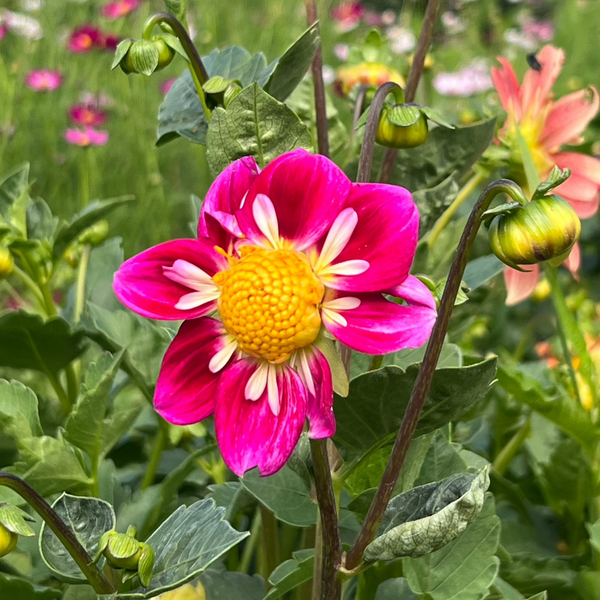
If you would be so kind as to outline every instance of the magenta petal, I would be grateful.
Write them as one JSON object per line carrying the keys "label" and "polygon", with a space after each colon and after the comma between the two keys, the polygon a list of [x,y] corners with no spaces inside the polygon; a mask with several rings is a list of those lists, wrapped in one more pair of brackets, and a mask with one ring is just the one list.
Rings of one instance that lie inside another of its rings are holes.
{"label": "magenta petal", "polygon": [[163,360],[154,396],[154,405],[157,412],[169,422],[178,425],[187,425],[200,421],[213,413],[216,400],[219,373],[212,373],[208,366],[211,359],[224,345],[223,335],[225,331],[221,323],[214,319],[206,317],[195,320],[185,321],[168,349]]}
{"label": "magenta petal", "polygon": [[347,245],[338,257],[334,260],[333,264],[357,259],[369,262],[370,266],[363,274],[347,276],[337,275],[327,282],[328,287],[340,290],[363,292],[381,291],[398,285],[405,280],[411,267],[418,239],[419,216],[417,208],[409,191],[401,187],[383,184],[353,184],[351,192],[345,207],[353,208],[358,216],[357,225]]}
{"label": "magenta petal", "polygon": [[[345,326],[324,317],[323,321],[327,329],[340,341],[353,349],[370,354],[385,354],[409,348],[417,348],[427,341],[435,322],[437,314],[431,303],[414,302],[407,299],[409,305],[400,305],[385,299],[383,295],[375,293],[367,294],[354,294],[340,293],[337,298],[350,296],[359,298],[362,302],[357,308],[337,311],[348,322]],[[399,295],[402,290],[394,290],[393,295]],[[413,280],[412,287],[418,287]]]}
{"label": "magenta petal", "polygon": [[309,437],[316,439],[328,438],[334,435],[336,428],[335,417],[333,411],[333,386],[331,370],[328,361],[318,348],[314,347],[306,353],[315,391],[314,395],[307,389],[308,402],[307,413],[310,425],[309,432]]}
{"label": "magenta petal", "polygon": [[207,193],[201,210],[198,228],[198,237],[208,237],[221,248],[228,249],[230,242],[240,235],[234,214],[240,207],[245,196],[253,182],[257,177],[260,170],[253,157],[245,157],[234,162],[221,173],[213,183]]}
{"label": "magenta petal", "polygon": [[145,317],[164,320],[181,320],[200,317],[209,313],[217,307],[215,301],[191,309],[183,310],[175,308],[181,297],[193,291],[187,287],[171,280],[164,275],[163,267],[171,267],[176,260],[184,260],[200,268],[211,276],[218,272],[227,268],[228,264],[225,258],[214,250],[213,244],[208,239],[179,239],[157,245],[139,254],[124,262],[115,275],[113,286],[116,295],[125,306]]}
{"label": "magenta petal", "polygon": [[221,376],[215,413],[215,426],[217,439],[224,461],[235,474],[241,476],[248,470],[258,466],[261,476],[271,475],[282,468],[294,449],[301,434],[306,416],[306,394],[304,386],[299,377],[291,368],[284,366],[280,368],[277,378],[280,402],[280,412],[276,417],[270,408],[266,390],[258,400],[254,401],[245,399],[245,387],[250,377],[257,368],[257,363],[252,359],[244,359],[233,364],[225,370]]}
{"label": "magenta petal", "polygon": [[314,243],[326,232],[343,207],[350,190],[350,181],[340,168],[323,156],[310,154],[304,150],[300,149],[281,156],[267,165],[252,185],[241,210],[236,214],[241,229],[251,242],[260,243],[265,239],[255,220],[252,208],[257,194],[263,194],[269,197],[274,206],[278,221],[280,237],[294,242],[295,250],[302,250]]}

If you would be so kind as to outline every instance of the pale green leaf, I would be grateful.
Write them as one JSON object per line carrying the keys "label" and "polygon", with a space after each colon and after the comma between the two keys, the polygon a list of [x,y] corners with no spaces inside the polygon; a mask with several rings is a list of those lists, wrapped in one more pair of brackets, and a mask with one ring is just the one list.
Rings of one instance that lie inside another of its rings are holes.
{"label": "pale green leaf", "polygon": [[5,417],[9,419],[7,426],[3,429],[16,439],[42,435],[42,429],[38,412],[38,399],[32,390],[28,388],[18,381],[7,381],[0,378],[0,420],[5,421]]}
{"label": "pale green leaf", "polygon": [[293,553],[293,558],[282,563],[273,571],[269,577],[269,583],[273,586],[263,600],[275,600],[304,583],[311,580],[313,576],[314,564],[314,550],[302,550]]}

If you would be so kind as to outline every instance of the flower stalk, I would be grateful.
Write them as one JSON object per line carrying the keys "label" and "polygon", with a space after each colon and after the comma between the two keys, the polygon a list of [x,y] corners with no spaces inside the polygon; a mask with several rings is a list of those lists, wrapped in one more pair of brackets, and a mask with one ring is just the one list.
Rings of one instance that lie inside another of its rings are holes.
{"label": "flower stalk", "polygon": [[376,536],[385,510],[390,500],[418,423],[419,418],[429,390],[447,331],[470,251],[482,221],[483,215],[497,195],[503,193],[508,194],[514,201],[523,202],[523,192],[517,184],[509,180],[503,179],[491,183],[482,193],[471,213],[458,246],[439,308],[438,315],[405,415],[382,479],[364,522],[352,548],[347,552],[344,568],[348,571],[353,571],[360,567],[365,548]]}
{"label": "flower stalk", "polygon": [[42,518],[62,543],[96,592],[105,595],[113,594],[117,591],[114,586],[109,582],[96,565],[92,563],[92,559],[73,533],[52,508],[35,490],[19,477],[6,473],[0,473],[0,485],[7,487],[20,495]]}

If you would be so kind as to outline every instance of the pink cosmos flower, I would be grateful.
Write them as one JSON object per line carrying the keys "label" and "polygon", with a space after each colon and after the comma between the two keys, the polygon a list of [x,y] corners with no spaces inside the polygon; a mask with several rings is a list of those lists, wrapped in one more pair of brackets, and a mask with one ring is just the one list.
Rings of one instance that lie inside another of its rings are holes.
{"label": "pink cosmos flower", "polygon": [[67,45],[67,48],[74,53],[85,53],[90,51],[96,47],[104,47],[104,37],[102,33],[98,28],[89,25],[85,25],[72,32]]}
{"label": "pink cosmos flower", "polygon": [[64,135],[65,140],[70,144],[77,145],[82,147],[95,146],[104,146],[108,141],[109,135],[107,131],[97,130],[91,127],[87,127],[83,129],[67,129]]}
{"label": "pink cosmos flower", "polygon": [[95,109],[93,105],[85,104],[76,104],[71,107],[69,111],[69,115],[72,121],[77,124],[86,126],[95,127],[102,125],[106,120],[107,116],[105,112]]}
{"label": "pink cosmos flower", "polygon": [[[544,179],[555,165],[563,169],[568,167],[572,173],[570,178],[554,190],[571,204],[580,218],[589,218],[597,212],[599,204],[600,178],[600,160],[583,154],[561,151],[561,146],[582,143],[581,135],[596,114],[600,104],[598,93],[594,87],[572,93],[556,101],[552,99],[551,89],[559,74],[565,59],[564,52],[547,44],[536,57],[541,66],[539,70],[529,69],[520,86],[510,63],[502,57],[498,58],[503,67],[492,69],[492,79],[508,117],[499,135],[501,143],[514,150],[516,160],[520,160],[520,153],[518,149],[517,126],[528,145],[540,178]],[[525,299],[533,292],[539,279],[539,265],[532,265],[527,272],[522,273],[511,269],[505,270],[505,279],[508,291],[507,304],[515,304]],[[576,245],[564,265],[575,272],[579,266],[580,258],[579,249]]]}
{"label": "pink cosmos flower", "polygon": [[356,1],[345,1],[340,4],[331,10],[331,15],[336,23],[336,30],[341,33],[349,32],[357,27],[360,23],[365,13],[365,11],[361,3]]}
{"label": "pink cosmos flower", "polygon": [[[180,239],[157,245],[126,261],[115,275],[114,290],[122,303],[148,319],[185,320],[163,359],[154,399],[155,409],[172,424],[192,424],[214,414],[217,439],[225,462],[238,476],[257,465],[263,477],[279,470],[290,456],[308,419],[311,438],[327,438],[335,432],[331,367],[320,348],[329,342],[323,332],[358,351],[382,354],[420,346],[427,340],[437,315],[431,292],[409,273],[418,238],[418,211],[407,189],[384,184],[354,184],[330,159],[298,150],[278,157],[261,171],[251,156],[236,161],[219,176],[208,191],[201,213],[197,239]],[[384,294],[403,300],[399,303],[388,300]]]}
{"label": "pink cosmos flower", "polygon": [[123,17],[127,15],[137,8],[140,4],[139,0],[119,0],[110,2],[102,7],[102,16],[114,20]]}
{"label": "pink cosmos flower", "polygon": [[166,95],[169,91],[175,82],[177,80],[174,78],[170,78],[160,84],[160,90],[163,95]]}
{"label": "pink cosmos flower", "polygon": [[63,77],[60,72],[47,70],[32,70],[25,76],[25,84],[31,89],[38,92],[43,91],[52,91],[60,87],[63,81]]}
{"label": "pink cosmos flower", "polygon": [[0,24],[0,40],[3,39],[8,31],[8,26],[4,24]]}
{"label": "pink cosmos flower", "polygon": [[121,38],[114,34],[103,34],[100,47],[110,52],[114,51],[120,42]]}

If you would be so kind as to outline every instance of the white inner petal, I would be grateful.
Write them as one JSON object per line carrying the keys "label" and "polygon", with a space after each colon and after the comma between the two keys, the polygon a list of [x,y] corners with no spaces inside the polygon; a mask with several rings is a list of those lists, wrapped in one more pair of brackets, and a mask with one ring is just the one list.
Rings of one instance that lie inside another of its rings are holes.
{"label": "white inner petal", "polygon": [[263,194],[257,194],[252,207],[253,215],[256,223],[258,227],[274,249],[278,248],[279,244],[279,231],[277,215],[273,204],[269,197]]}
{"label": "white inner petal", "polygon": [[315,265],[315,271],[318,271],[328,265],[339,256],[348,243],[357,224],[358,216],[355,210],[351,208],[347,208],[340,213],[333,223],[330,229],[318,259]]}
{"label": "white inner petal", "polygon": [[218,299],[221,293],[215,286],[212,291],[194,292],[183,295],[179,300],[175,306],[176,309],[181,310],[189,310],[198,307],[215,300]]}
{"label": "white inner petal", "polygon": [[323,306],[321,308],[321,313],[324,320],[329,320],[329,321],[344,327],[346,327],[348,324],[347,320],[340,314]]}
{"label": "white inner petal", "polygon": [[163,266],[163,274],[168,278],[174,281],[197,291],[204,291],[207,286],[216,288],[211,276],[195,265],[185,260],[177,259],[171,267]]}
{"label": "white inner petal", "polygon": [[278,416],[280,409],[279,393],[277,381],[277,367],[274,365],[269,363],[267,380],[268,400],[271,410],[275,416]]}
{"label": "white inner petal", "polygon": [[266,361],[261,361],[259,365],[248,381],[245,388],[245,398],[249,400],[258,400],[262,395],[267,385],[267,377],[270,364]]}
{"label": "white inner petal", "polygon": [[330,265],[323,269],[318,273],[320,278],[332,275],[342,275],[349,276],[363,274],[370,266],[369,262],[364,260],[350,260],[331,265]]}
{"label": "white inner petal", "polygon": [[211,359],[209,363],[209,369],[212,373],[216,373],[223,369],[237,348],[238,345],[236,340],[231,336],[227,335],[223,337],[228,340],[224,347],[215,354]]}
{"label": "white inner petal", "polygon": [[337,311],[342,310],[351,310],[357,308],[361,305],[361,299],[354,297],[347,296],[349,297],[342,297],[323,303],[322,306],[331,310]]}

